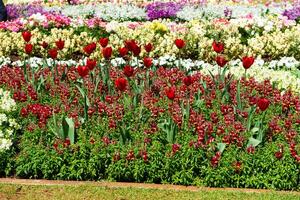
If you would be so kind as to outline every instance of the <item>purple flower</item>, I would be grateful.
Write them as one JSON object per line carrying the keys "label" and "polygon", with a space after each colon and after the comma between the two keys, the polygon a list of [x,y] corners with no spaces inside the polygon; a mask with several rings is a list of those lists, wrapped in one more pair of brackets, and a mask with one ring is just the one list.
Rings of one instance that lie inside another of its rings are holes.
{"label": "purple flower", "polygon": [[180,4],[172,2],[165,2],[167,3],[161,2],[154,2],[156,3],[152,3],[146,6],[147,14],[149,19],[152,20],[160,18],[170,18],[175,17],[178,11],[182,9],[183,5],[184,4]]}
{"label": "purple flower", "polygon": [[226,7],[224,11],[224,13],[225,17],[230,18],[231,18],[232,14],[232,10],[230,8]]}
{"label": "purple flower", "polygon": [[42,6],[38,5],[28,4],[30,5],[20,4],[7,4],[6,7],[7,12],[9,21],[10,20],[13,20],[22,17],[28,17],[34,14],[40,13],[43,14],[47,13],[43,8]]}
{"label": "purple flower", "polygon": [[282,15],[287,17],[289,20],[297,20],[300,16],[300,5],[296,6],[292,8],[293,9],[285,10]]}

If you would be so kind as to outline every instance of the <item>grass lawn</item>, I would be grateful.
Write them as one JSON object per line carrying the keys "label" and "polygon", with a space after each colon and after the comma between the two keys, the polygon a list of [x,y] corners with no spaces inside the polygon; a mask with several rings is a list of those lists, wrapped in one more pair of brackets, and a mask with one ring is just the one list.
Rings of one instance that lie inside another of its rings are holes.
{"label": "grass lawn", "polygon": [[0,199],[3,200],[7,199],[38,200],[44,199],[51,200],[53,199],[58,200],[90,199],[104,200],[110,200],[115,199],[122,200],[133,199],[150,200],[166,199],[170,200],[175,199],[211,199],[215,200],[219,199],[226,200],[262,199],[283,200],[293,200],[291,199],[300,200],[300,193],[292,192],[278,192],[274,191],[268,192],[247,192],[247,190],[242,191],[234,190],[214,190],[201,188],[197,191],[189,191],[166,189],[154,189],[128,188],[101,187],[89,184],[79,185],[24,185],[4,183],[0,183]]}

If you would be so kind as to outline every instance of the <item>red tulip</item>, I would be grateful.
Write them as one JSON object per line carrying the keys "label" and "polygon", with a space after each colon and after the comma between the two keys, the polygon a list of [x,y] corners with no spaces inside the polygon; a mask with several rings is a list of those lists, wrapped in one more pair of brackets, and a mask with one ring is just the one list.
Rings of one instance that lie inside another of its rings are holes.
{"label": "red tulip", "polygon": [[217,56],[215,60],[216,60],[217,64],[221,67],[223,67],[227,64],[227,60],[222,56]]}
{"label": "red tulip", "polygon": [[77,69],[78,74],[83,78],[88,75],[89,71],[89,68],[86,66],[78,66]]}
{"label": "red tulip", "polygon": [[152,58],[148,57],[145,57],[143,60],[144,65],[147,69],[148,68],[152,66]]}
{"label": "red tulip", "polygon": [[128,83],[127,80],[128,79],[123,78],[119,78],[115,80],[115,85],[117,89],[121,91],[125,91],[126,88]]}
{"label": "red tulip", "polygon": [[134,51],[132,50],[137,46],[138,46],[135,40],[126,40],[124,43],[126,48],[130,51]]}
{"label": "red tulip", "polygon": [[121,57],[125,57],[128,53],[128,49],[125,47],[117,49],[119,50],[119,53]]}
{"label": "red tulip", "polygon": [[141,49],[138,45],[134,45],[132,51],[134,55],[135,56],[139,56],[140,52],[141,54]]}
{"label": "red tulip", "polygon": [[59,40],[55,42],[56,45],[59,50],[62,50],[64,48],[65,42],[63,40],[59,39]]}
{"label": "red tulip", "polygon": [[104,48],[108,45],[109,39],[107,38],[100,38],[99,41],[100,45]]}
{"label": "red tulip", "polygon": [[220,53],[223,52],[224,48],[224,44],[223,43],[214,41],[212,45],[213,49],[216,53]]}
{"label": "red tulip", "polygon": [[134,72],[134,68],[128,65],[127,64],[124,68],[123,72],[125,76],[130,77],[132,76]]}
{"label": "red tulip", "polygon": [[167,89],[166,92],[167,97],[171,100],[174,100],[175,97],[176,87],[173,86],[173,87]]}
{"label": "red tulip", "polygon": [[33,45],[31,44],[26,44],[25,46],[25,50],[26,54],[31,54],[31,53],[33,49]]}
{"label": "red tulip", "polygon": [[48,43],[44,41],[43,42],[41,45],[44,49],[48,48]]}
{"label": "red tulip", "polygon": [[90,69],[88,70],[93,70],[96,65],[97,65],[97,61],[95,60],[87,59],[86,64],[86,66]]}
{"label": "red tulip", "polygon": [[27,31],[23,31],[25,32],[22,32],[22,36],[24,40],[24,41],[29,42],[30,41],[32,36],[31,32]]}
{"label": "red tulip", "polygon": [[56,48],[52,48],[54,49],[50,49],[48,52],[48,53],[52,59],[56,59],[58,54],[58,52]]}
{"label": "red tulip", "polygon": [[152,51],[153,47],[154,46],[150,43],[146,44],[144,47],[145,49],[148,53]]}
{"label": "red tulip", "polygon": [[175,41],[175,45],[176,45],[178,49],[182,49],[185,45],[185,41],[181,39],[176,39]]}
{"label": "red tulip", "polygon": [[93,42],[93,43],[87,45],[83,48],[84,52],[88,54],[89,55],[94,52],[94,51],[96,48],[96,43]]}
{"label": "red tulip", "polygon": [[242,58],[243,67],[246,69],[250,68],[254,62],[255,58],[251,56],[252,57],[248,57],[246,56]]}
{"label": "red tulip", "polygon": [[183,83],[187,86],[191,85],[193,82],[192,77],[191,76],[187,76],[183,78]]}
{"label": "red tulip", "polygon": [[110,47],[106,47],[102,49],[102,53],[105,59],[110,59],[110,58],[112,54],[112,48]]}
{"label": "red tulip", "polygon": [[269,106],[270,105],[270,101],[268,99],[264,98],[260,98],[259,100],[258,98],[257,105],[261,111],[265,111]]}

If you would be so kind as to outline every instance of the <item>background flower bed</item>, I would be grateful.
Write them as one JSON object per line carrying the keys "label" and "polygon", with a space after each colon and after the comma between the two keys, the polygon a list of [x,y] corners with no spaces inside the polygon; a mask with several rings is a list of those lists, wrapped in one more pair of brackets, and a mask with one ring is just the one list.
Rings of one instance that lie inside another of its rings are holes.
{"label": "background flower bed", "polygon": [[[61,39],[66,41],[64,52],[59,54],[59,58],[67,59],[74,55],[79,56],[83,54],[82,47],[91,42],[96,42],[99,37],[110,35],[110,39],[116,45],[120,45],[128,38],[135,39],[142,44],[152,39],[155,46],[155,51],[151,52],[151,56],[157,57],[178,54],[178,50],[170,45],[174,39],[185,35],[185,39],[189,42],[186,48],[185,58],[197,59],[212,61],[215,56],[210,45],[213,40],[223,40],[226,46],[226,53],[229,59],[236,59],[245,54],[259,56],[266,60],[277,59],[286,56],[293,56],[299,60],[299,26],[296,22],[298,6],[290,7],[284,12],[285,6],[275,6],[267,7],[259,4],[253,7],[237,5],[209,5],[197,7],[197,3],[191,5],[183,2],[172,5],[179,9],[176,15],[172,12],[172,18],[176,18],[176,21],[166,20],[161,20],[150,22],[132,22],[136,20],[141,21],[147,20],[146,8],[131,5],[113,4],[82,5],[47,8],[37,4],[21,5],[8,5],[9,15],[13,21],[0,23],[0,38],[4,41],[0,46],[0,56],[23,56],[24,48],[20,32],[24,30],[31,30],[33,34],[33,40],[31,41],[34,46],[32,54],[41,57],[47,56],[45,52],[40,45],[44,41],[51,45],[57,40]],[[174,12],[167,3],[155,3],[147,5],[150,15],[159,15],[150,17],[151,19],[162,18],[169,18],[169,11]],[[97,50],[93,57],[100,57],[101,53]],[[215,13],[219,9],[224,13]],[[234,13],[239,10],[242,13]]]}

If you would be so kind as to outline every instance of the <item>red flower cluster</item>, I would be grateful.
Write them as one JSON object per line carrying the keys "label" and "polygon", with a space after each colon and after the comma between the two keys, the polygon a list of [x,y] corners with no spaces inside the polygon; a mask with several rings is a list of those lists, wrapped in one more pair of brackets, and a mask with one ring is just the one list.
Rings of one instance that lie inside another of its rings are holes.
{"label": "red flower cluster", "polygon": [[221,156],[221,152],[218,151],[215,155],[215,157],[214,155],[211,159],[211,165],[214,167],[216,167],[218,164],[220,160]]}

